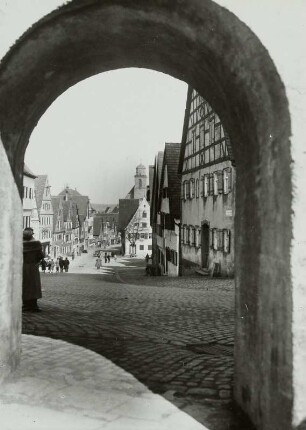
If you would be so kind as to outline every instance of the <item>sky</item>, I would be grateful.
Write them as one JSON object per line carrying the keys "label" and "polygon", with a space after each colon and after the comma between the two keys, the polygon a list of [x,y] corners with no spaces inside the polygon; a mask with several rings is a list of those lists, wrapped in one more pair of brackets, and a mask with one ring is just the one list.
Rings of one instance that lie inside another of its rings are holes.
{"label": "sky", "polygon": [[186,84],[162,73],[143,69],[122,69],[97,75],[85,80],[70,88],[55,101],[41,118],[37,126],[32,133],[25,157],[25,162],[34,174],[48,174],[52,194],[56,195],[67,185],[90,197],[91,201],[97,203],[114,203],[125,196],[133,185],[136,166],[141,163],[147,166],[154,163],[156,153],[164,148],[165,142],[181,142],[187,91]]}
{"label": "sky", "polygon": [[[161,73],[143,69],[123,69],[97,75],[85,80],[70,88],[55,101],[41,118],[31,137],[25,157],[25,162],[34,174],[48,174],[52,194],[56,195],[67,185],[90,197],[91,201],[97,203],[114,203],[125,196],[133,185],[136,166],[141,163],[147,166],[154,163],[154,157],[158,151],[163,150],[165,142],[180,142],[181,140],[187,92],[187,84]],[[18,38],[35,22],[43,16],[62,4],[63,0],[0,0],[0,56],[2,57]]]}

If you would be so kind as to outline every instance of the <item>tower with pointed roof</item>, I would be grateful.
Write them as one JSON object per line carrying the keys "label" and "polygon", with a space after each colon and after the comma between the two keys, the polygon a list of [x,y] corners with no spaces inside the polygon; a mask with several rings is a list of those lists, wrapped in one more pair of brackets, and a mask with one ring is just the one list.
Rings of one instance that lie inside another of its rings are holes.
{"label": "tower with pointed roof", "polygon": [[136,167],[136,173],[134,177],[135,181],[134,192],[134,199],[139,199],[144,198],[146,197],[147,189],[147,179],[146,168],[144,165],[140,164]]}

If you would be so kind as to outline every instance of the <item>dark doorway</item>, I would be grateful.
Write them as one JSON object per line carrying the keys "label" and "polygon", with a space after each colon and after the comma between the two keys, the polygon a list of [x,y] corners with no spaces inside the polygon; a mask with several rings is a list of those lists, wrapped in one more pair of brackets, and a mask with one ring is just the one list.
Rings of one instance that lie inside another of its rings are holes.
{"label": "dark doorway", "polygon": [[206,224],[202,224],[201,233],[201,251],[202,267],[204,268],[208,268],[209,245],[209,228],[208,224],[204,223]]}

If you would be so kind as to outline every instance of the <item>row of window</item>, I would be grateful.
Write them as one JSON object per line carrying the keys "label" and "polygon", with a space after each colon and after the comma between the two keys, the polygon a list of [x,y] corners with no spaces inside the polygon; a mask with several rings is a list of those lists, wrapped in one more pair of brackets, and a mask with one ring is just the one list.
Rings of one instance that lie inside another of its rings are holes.
{"label": "row of window", "polygon": [[135,221],[134,226],[135,228],[139,227],[139,224],[141,228],[147,228],[147,223],[145,222],[140,223],[136,222]]}
{"label": "row of window", "polygon": [[176,266],[178,265],[178,256],[177,252],[172,249],[171,249],[168,247],[166,247],[166,260]]}
{"label": "row of window", "polygon": [[225,169],[216,171],[212,173],[203,175],[200,180],[199,178],[196,179],[192,178],[183,182],[182,189],[181,198],[185,200],[190,199],[197,198],[201,195],[203,197],[207,197],[210,195],[216,196],[220,194],[228,194],[232,189],[232,168],[225,168]]}
{"label": "row of window", "polygon": [[41,225],[51,225],[52,221],[50,216],[42,216],[40,217]]}
{"label": "row of window", "polygon": [[52,237],[52,233],[51,230],[43,230],[41,234],[42,240],[49,239]]}
{"label": "row of window", "polygon": [[34,189],[30,187],[24,186],[23,189],[23,199],[34,199]]}
{"label": "row of window", "polygon": [[30,223],[31,225],[31,216],[23,216],[23,229],[24,229],[31,226]]}
{"label": "row of window", "polygon": [[196,150],[194,155],[187,155],[191,151],[186,151],[184,163],[183,167],[183,171],[193,170],[199,167],[214,164],[218,161],[228,159],[229,155],[227,142],[225,139],[211,145],[206,149],[199,152]]}
{"label": "row of window", "polygon": [[51,208],[51,204],[49,203],[43,203],[42,205],[42,209],[46,210],[50,210]]}
{"label": "row of window", "polygon": [[[213,228],[209,230],[209,247],[216,251],[222,251],[226,253],[230,253],[231,233],[229,229],[221,229]],[[201,229],[196,226],[190,226],[184,225],[181,229],[181,240],[182,244],[189,245],[193,247],[200,248],[202,239]]]}

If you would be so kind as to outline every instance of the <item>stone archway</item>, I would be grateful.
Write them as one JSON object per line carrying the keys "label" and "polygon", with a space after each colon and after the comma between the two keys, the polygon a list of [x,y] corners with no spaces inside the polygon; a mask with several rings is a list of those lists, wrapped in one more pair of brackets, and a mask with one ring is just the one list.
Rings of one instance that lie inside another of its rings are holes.
{"label": "stone archway", "polygon": [[[15,191],[11,170],[20,193],[22,186],[23,158],[31,134],[39,119],[52,102],[68,88],[81,80],[98,73],[125,67],[144,67],[167,73],[190,84],[200,92],[220,115],[232,139],[237,168],[236,251],[236,345],[235,358],[236,376],[235,399],[261,429],[274,428],[288,430],[291,426],[292,390],[292,350],[291,327],[292,311],[290,261],[291,225],[290,119],[284,88],[269,54],[254,34],[232,14],[209,0],[171,0],[166,2],[153,0],[74,0],[47,16],[25,33],[3,60],[0,70],[0,131],[4,149],[0,154],[1,168],[5,174],[7,185],[0,195],[1,204],[9,201],[11,211],[17,216],[21,206]],[[8,372],[17,364],[20,353],[20,268],[13,257],[20,259],[21,253],[18,243],[20,232],[6,217],[1,225],[0,237],[9,244],[9,262],[5,263],[4,279],[0,294],[6,299],[1,303],[0,332],[4,361]],[[5,261],[7,254],[0,252],[0,262]]]}

